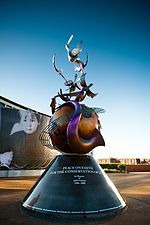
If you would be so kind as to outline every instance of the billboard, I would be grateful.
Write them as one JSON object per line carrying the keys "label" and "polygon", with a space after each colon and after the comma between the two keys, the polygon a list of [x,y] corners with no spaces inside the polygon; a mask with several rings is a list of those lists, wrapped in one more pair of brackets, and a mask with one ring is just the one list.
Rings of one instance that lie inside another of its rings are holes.
{"label": "billboard", "polygon": [[50,117],[31,110],[23,110],[4,108],[0,108],[0,168],[3,169],[41,169],[46,167],[54,157],[56,155],[56,151],[43,146],[39,139],[39,136],[44,128],[49,124]]}

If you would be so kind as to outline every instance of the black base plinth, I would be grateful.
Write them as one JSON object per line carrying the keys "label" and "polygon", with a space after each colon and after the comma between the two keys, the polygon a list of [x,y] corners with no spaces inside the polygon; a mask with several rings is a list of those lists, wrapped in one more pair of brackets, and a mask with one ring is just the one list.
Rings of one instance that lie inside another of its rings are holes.
{"label": "black base plinth", "polygon": [[24,199],[21,206],[23,211],[31,216],[50,220],[73,221],[90,221],[108,219],[112,217],[122,213],[126,207],[126,204],[114,185],[109,178],[102,169],[97,163],[93,157],[85,155],[59,155],[52,161],[46,170],[32,188]]}

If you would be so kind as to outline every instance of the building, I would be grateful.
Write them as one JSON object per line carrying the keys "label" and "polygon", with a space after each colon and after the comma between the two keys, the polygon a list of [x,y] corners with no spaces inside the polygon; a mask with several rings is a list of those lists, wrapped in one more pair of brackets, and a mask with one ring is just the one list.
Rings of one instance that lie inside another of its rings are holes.
{"label": "building", "polygon": [[140,159],[138,158],[119,158],[119,162],[123,164],[130,165],[135,165],[140,164]]}
{"label": "building", "polygon": [[[0,97],[0,169],[7,167],[9,169],[43,169],[47,167],[50,162],[58,153],[55,149],[44,146],[39,138],[42,132],[48,125],[50,120],[50,116],[29,108],[20,104],[19,104],[1,96]],[[9,160],[11,162],[9,167],[8,163]]]}
{"label": "building", "polygon": [[[20,110],[18,109],[23,110],[32,110],[33,112],[37,112],[36,110],[31,109],[27,107],[12,101],[11,100],[6,98],[2,96],[0,96],[0,108],[5,108],[16,109]],[[48,116],[49,118],[49,115],[44,114],[40,112],[38,112],[38,113],[42,115]]]}
{"label": "building", "polygon": [[97,160],[99,164],[112,163],[119,163],[129,165],[133,165],[140,164],[140,159],[138,158],[101,158],[103,159],[99,159]]}

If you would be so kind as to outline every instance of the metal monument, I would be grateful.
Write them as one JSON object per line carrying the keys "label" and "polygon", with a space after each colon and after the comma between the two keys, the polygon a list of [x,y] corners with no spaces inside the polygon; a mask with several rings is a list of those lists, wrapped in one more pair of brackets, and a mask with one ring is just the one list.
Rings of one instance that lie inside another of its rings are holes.
{"label": "metal monument", "polygon": [[[103,113],[105,110],[98,108],[89,107],[82,103],[86,96],[87,97],[93,98],[98,94],[91,91],[92,83],[87,84],[86,79],[86,74],[84,70],[88,62],[88,54],[86,53],[85,62],[81,59],[80,54],[83,48],[83,42],[81,41],[75,48],[71,49],[71,44],[73,36],[72,34],[65,47],[66,49],[69,61],[74,64],[74,80],[68,80],[63,73],[63,71],[56,66],[56,55],[53,56],[52,63],[56,72],[64,79],[67,90],[64,92],[61,88],[58,93],[58,94],[52,97],[50,107],[51,107],[52,115],[49,125],[44,129],[40,136],[40,139],[43,145],[48,147],[57,149],[61,154],[55,157],[54,159],[29,192],[22,202],[22,207],[23,211],[32,216],[50,220],[79,221],[88,221],[108,219],[123,212],[126,207],[126,204],[116,188],[109,178],[95,160],[89,153],[97,146],[104,146],[105,142],[100,132],[101,126],[98,113]],[[57,106],[57,101],[58,97],[63,103]]]}

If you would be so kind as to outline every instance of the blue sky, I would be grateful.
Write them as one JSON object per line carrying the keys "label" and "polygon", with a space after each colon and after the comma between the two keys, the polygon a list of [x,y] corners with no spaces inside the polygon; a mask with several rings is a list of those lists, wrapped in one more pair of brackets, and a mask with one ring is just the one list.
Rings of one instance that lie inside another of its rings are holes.
{"label": "blue sky", "polygon": [[97,149],[95,154],[101,157],[109,156],[116,157],[150,157],[150,100],[149,102],[150,91],[149,85],[150,81],[150,2],[145,0],[138,1],[130,0],[92,0],[84,1],[78,0],[71,2],[68,0],[55,1],[49,0],[0,0],[0,93],[2,96],[46,114],[50,114],[49,104],[52,97],[58,92],[59,88],[65,89],[64,82],[61,77],[57,76],[51,64],[51,59],[54,53],[56,53],[57,65],[62,68],[67,79],[73,79],[74,75],[74,68],[72,63],[68,62],[66,51],[64,46],[73,32],[74,36],[72,44],[76,45],[82,39],[84,44],[82,55],[80,56],[84,59],[86,50],[89,55],[89,63],[85,70],[87,73],[87,83],[93,82],[92,91],[100,93],[93,99],[87,98],[84,103],[90,106],[100,107],[105,109],[106,113],[100,115],[102,127],[102,133],[106,142],[106,147],[101,147]]}

